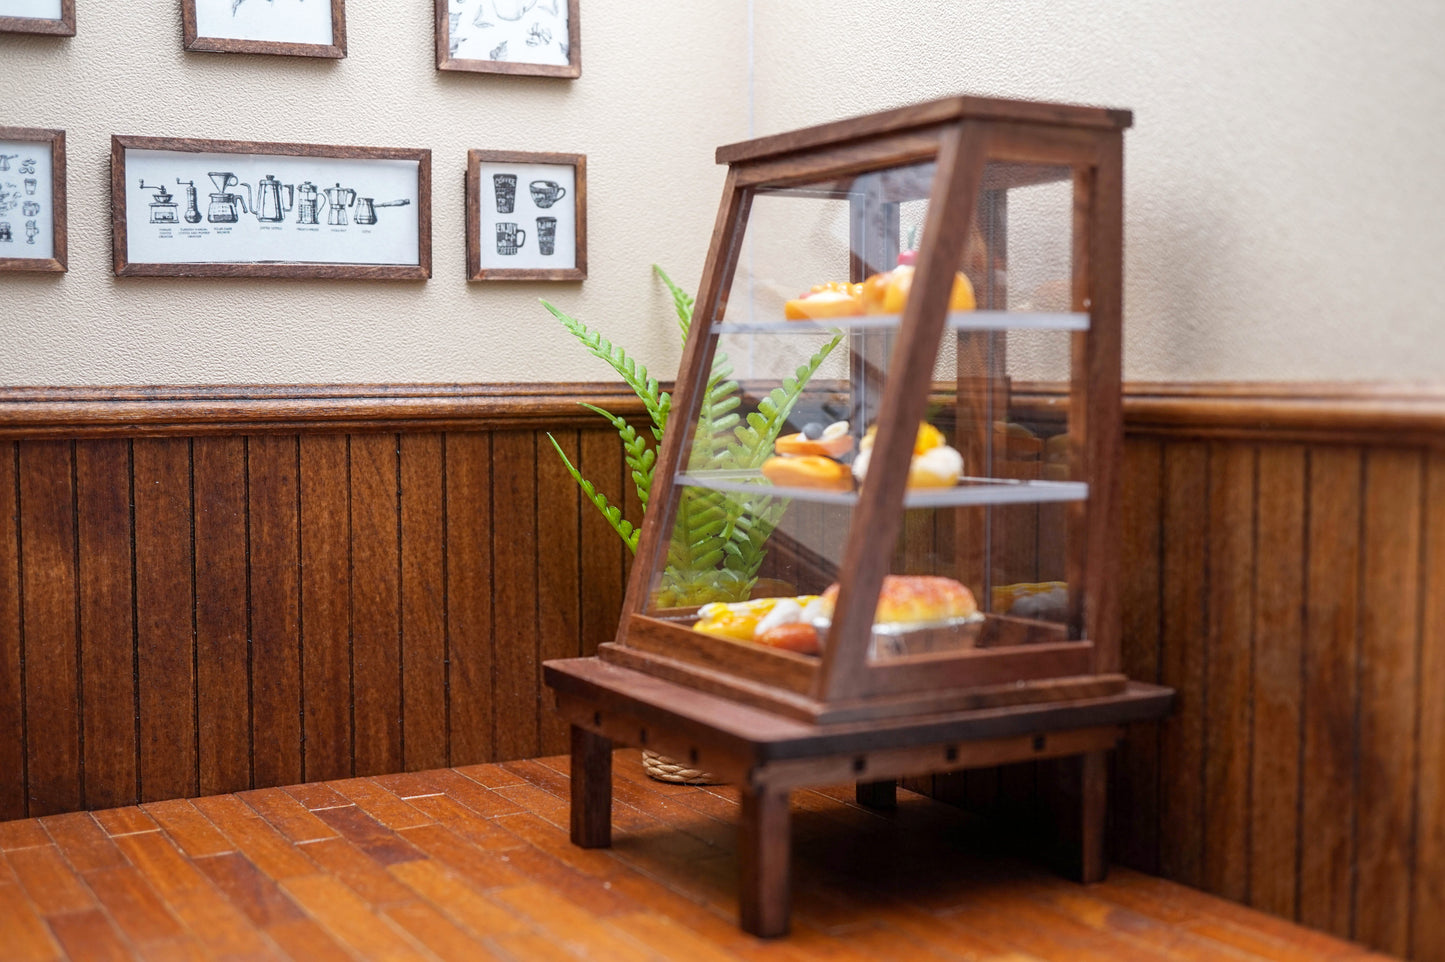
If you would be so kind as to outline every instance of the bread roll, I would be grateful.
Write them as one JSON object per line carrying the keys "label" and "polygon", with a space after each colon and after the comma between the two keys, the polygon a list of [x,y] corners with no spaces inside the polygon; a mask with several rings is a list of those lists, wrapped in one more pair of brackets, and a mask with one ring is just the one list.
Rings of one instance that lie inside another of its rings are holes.
{"label": "bread roll", "polygon": [[[887,575],[884,579],[874,617],[874,625],[889,625],[936,622],[971,617],[977,613],[977,604],[969,589],[954,579],[938,576],[907,576]],[[838,591],[838,584],[833,584],[824,591],[822,598],[830,607],[834,604]]]}

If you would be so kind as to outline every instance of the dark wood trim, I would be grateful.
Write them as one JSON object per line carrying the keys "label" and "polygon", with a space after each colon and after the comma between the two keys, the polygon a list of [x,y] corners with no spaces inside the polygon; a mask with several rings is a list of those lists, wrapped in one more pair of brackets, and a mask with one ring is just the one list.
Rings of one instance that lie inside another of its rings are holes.
{"label": "dark wood trim", "polygon": [[0,33],[23,33],[62,36],[74,36],[76,32],[76,21],[75,0],[61,0],[61,15],[60,19],[13,17],[0,17]]}
{"label": "dark wood trim", "polygon": [[196,19],[195,0],[182,0],[182,11],[185,49],[190,51],[224,53],[246,53],[340,59],[346,55],[345,0],[331,0],[332,40],[331,44],[318,44],[208,37],[199,37]]}
{"label": "dark wood trim", "polygon": [[447,0],[435,0],[435,42],[438,71],[489,73],[517,76],[535,76],[568,79],[577,79],[581,74],[580,0],[568,0],[568,43],[569,63],[565,65],[553,65],[452,58],[450,52],[450,25],[448,17]]}
{"label": "dark wood trim", "polygon": [[[424,148],[394,148],[113,135],[111,153],[113,268],[117,276],[208,277],[252,277],[371,280],[425,280],[431,277],[431,150]],[[281,263],[261,262],[225,263],[192,262],[182,263],[138,263],[130,261],[128,249],[125,156],[128,149],[205,153],[315,157],[355,160],[405,160],[417,162],[418,264]]]}
{"label": "dark wood trim", "polygon": [[13,271],[63,273],[68,270],[67,187],[66,135],[64,130],[0,126],[0,139],[38,142],[47,144],[51,153],[51,196],[53,232],[53,249],[51,258],[0,257],[0,272]]}
{"label": "dark wood trim", "polygon": [[[558,281],[582,281],[587,277],[586,208],[586,158],[584,154],[553,152],[522,152],[475,149],[469,150],[465,180],[465,201],[467,280]],[[504,163],[570,165],[574,168],[573,196],[575,245],[573,268],[545,269],[482,268],[481,261],[483,242],[480,233],[482,220],[481,207],[486,195],[481,186],[480,169],[481,163]]]}

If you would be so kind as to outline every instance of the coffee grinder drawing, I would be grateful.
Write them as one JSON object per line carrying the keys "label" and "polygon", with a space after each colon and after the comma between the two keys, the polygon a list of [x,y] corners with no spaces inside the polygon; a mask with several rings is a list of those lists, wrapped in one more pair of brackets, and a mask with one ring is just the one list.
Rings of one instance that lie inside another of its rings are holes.
{"label": "coffee grinder drawing", "polygon": [[140,189],[155,191],[154,198],[149,204],[149,224],[178,224],[177,212],[178,206],[173,200],[173,196],[164,185],[145,185],[143,178],[139,183]]}
{"label": "coffee grinder drawing", "polygon": [[188,181],[177,178],[177,184],[186,187],[186,194],[187,210],[183,216],[185,221],[190,224],[196,224],[203,220],[198,208],[198,198],[197,189],[193,180]]}

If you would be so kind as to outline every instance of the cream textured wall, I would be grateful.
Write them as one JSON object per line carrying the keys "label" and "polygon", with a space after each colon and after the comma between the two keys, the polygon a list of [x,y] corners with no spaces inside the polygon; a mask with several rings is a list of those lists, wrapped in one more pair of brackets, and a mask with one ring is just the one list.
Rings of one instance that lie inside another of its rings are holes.
{"label": "cream textured wall", "polygon": [[1103,3],[1080,0],[1018,0],[1012,3],[927,0],[882,5],[821,0],[757,0],[755,14],[755,125],[757,135],[957,93],[1082,102],[1133,108],[1136,124],[1126,137],[1126,377],[1147,380],[1238,379],[1445,380],[1445,312],[1441,309],[1445,259],[1445,95],[1445,5],[1436,0],[1387,0],[1362,6],[1350,0]]}
{"label": "cream textured wall", "polygon": [[[669,378],[680,355],[670,303],[649,272],[655,260],[691,287],[700,273],[725,172],[712,163],[716,145],[747,136],[747,7],[741,2],[717,4],[582,0],[583,73],[577,81],[436,72],[432,0],[352,0],[347,4],[348,58],[341,60],[184,52],[179,0],[80,0],[77,37],[66,39],[0,34],[0,125],[64,128],[69,156],[70,273],[63,275],[0,274],[0,384],[39,384],[539,381],[607,378],[611,371],[573,345],[536,300],[544,296],[604,330]],[[116,278],[111,269],[108,169],[111,134],[431,148],[433,169],[433,277],[427,282],[394,282]],[[464,159],[469,148],[582,152],[588,156],[589,279],[581,283],[466,283],[463,200]]]}

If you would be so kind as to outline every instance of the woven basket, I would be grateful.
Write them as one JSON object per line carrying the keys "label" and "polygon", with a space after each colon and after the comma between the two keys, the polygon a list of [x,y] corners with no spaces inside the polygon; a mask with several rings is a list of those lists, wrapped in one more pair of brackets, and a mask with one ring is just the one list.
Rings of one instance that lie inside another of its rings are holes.
{"label": "woven basket", "polygon": [[708,785],[723,784],[723,780],[712,774],[696,769],[690,768],[672,759],[649,750],[642,750],[643,767],[647,775],[655,780],[677,784],[700,785]]}

